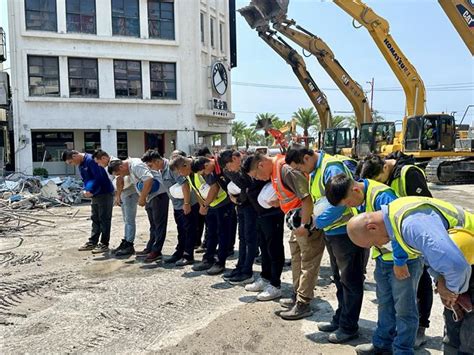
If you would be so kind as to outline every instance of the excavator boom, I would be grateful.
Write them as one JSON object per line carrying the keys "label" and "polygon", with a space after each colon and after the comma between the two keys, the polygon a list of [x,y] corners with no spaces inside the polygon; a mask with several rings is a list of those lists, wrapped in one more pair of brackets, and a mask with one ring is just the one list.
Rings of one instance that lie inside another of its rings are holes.
{"label": "excavator boom", "polygon": [[441,6],[446,14],[449,18],[455,28],[470,51],[472,56],[474,53],[474,3],[469,0],[438,0]]}

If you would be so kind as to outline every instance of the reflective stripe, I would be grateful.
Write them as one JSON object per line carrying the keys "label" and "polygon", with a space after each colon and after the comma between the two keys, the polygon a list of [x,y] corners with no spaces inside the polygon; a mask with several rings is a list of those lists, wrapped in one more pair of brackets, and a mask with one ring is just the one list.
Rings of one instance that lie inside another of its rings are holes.
{"label": "reflective stripe", "polygon": [[284,213],[287,213],[289,210],[297,208],[301,206],[301,201],[292,191],[287,189],[283,184],[281,173],[282,168],[285,163],[285,157],[281,155],[278,155],[276,161],[273,165],[272,176],[272,184],[276,192],[278,198],[280,202],[280,207]]}
{"label": "reflective stripe", "polygon": [[433,204],[429,203],[417,202],[405,205],[396,212],[394,216],[395,222],[399,226],[400,219],[404,213],[411,209],[418,207],[422,207],[424,205],[436,208],[440,211],[442,215],[447,215],[455,219],[456,219],[457,223],[455,225],[451,225],[450,221],[448,219],[448,223],[451,228],[456,227],[463,227],[465,222],[464,214],[464,210],[458,206],[452,205],[457,210],[455,212],[443,206]]}
{"label": "reflective stripe", "polygon": [[409,170],[413,168],[417,169],[422,175],[426,178],[425,172],[422,169],[415,165],[406,165],[402,167],[401,172],[399,177],[393,180],[391,184],[391,188],[394,189],[399,196],[403,197],[407,196],[406,185],[407,187],[406,175]]}

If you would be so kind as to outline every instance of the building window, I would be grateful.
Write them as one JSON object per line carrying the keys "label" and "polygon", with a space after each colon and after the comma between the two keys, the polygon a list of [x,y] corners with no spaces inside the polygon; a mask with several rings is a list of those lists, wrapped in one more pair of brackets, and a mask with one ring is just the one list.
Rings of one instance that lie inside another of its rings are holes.
{"label": "building window", "polygon": [[116,97],[131,97],[142,98],[141,66],[141,61],[114,60],[114,71],[115,89],[115,93]]}
{"label": "building window", "polygon": [[128,158],[128,145],[127,132],[117,132],[117,152],[118,158],[124,160]]}
{"label": "building window", "polygon": [[220,51],[223,52],[224,52],[224,25],[225,24],[221,23],[219,25],[219,35]]}
{"label": "building window", "polygon": [[35,162],[61,162],[61,155],[64,150],[73,147],[74,141],[74,136],[73,132],[32,132],[32,138],[33,160]]}
{"label": "building window", "polygon": [[151,98],[175,100],[177,96],[176,93],[176,63],[168,63],[150,62],[150,71],[151,93]]}
{"label": "building window", "polygon": [[149,38],[155,38],[171,40],[175,40],[174,23],[174,0],[148,0],[148,16]]}
{"label": "building window", "polygon": [[66,0],[66,10],[67,32],[85,33],[94,34],[96,33],[96,7],[95,0]]}
{"label": "building window", "polygon": [[112,21],[113,35],[124,36],[140,37],[139,10],[139,4],[138,0],[112,0]]}
{"label": "building window", "polygon": [[26,29],[29,30],[50,31],[57,32],[56,0],[25,0],[25,9]]}
{"label": "building window", "polygon": [[84,132],[84,151],[91,154],[97,149],[101,149],[100,132]]}
{"label": "building window", "polygon": [[58,57],[40,56],[28,56],[28,69],[29,91],[29,96],[59,96],[59,64]]}
{"label": "building window", "polygon": [[69,91],[70,97],[99,97],[98,86],[98,78],[97,59],[75,58],[68,58],[69,76]]}
{"label": "building window", "polygon": [[204,19],[204,14],[202,13],[200,13],[200,27],[201,43],[205,44],[205,36]]}
{"label": "building window", "polygon": [[211,17],[210,20],[210,39],[211,47],[214,48],[215,48],[215,41],[214,37],[215,29],[214,31],[215,22],[214,18]]}

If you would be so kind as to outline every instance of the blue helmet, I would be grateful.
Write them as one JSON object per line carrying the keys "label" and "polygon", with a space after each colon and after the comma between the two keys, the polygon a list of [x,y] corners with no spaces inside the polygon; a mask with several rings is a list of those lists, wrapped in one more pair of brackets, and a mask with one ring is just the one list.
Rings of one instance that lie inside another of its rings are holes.
{"label": "blue helmet", "polygon": [[[152,188],[150,192],[151,193],[157,192],[158,191],[160,187],[160,183],[157,179],[153,179],[153,183]],[[143,188],[143,183],[142,181],[138,181],[136,185],[137,190],[141,192]]]}

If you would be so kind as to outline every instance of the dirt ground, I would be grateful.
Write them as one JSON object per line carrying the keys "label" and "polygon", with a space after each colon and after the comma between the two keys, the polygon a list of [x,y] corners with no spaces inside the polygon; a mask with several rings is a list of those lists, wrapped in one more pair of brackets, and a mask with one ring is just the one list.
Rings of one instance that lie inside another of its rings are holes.
{"label": "dirt ground", "polygon": [[[30,227],[22,238],[14,237],[0,239],[0,352],[5,353],[163,353],[167,354],[178,353],[198,354],[205,353],[267,353],[277,351],[283,353],[353,354],[355,345],[369,341],[376,322],[375,285],[373,281],[373,263],[369,264],[368,277],[360,323],[361,337],[345,345],[334,345],[327,342],[327,334],[318,332],[315,322],[329,320],[336,306],[335,287],[331,282],[328,256],[324,257],[313,304],[314,315],[308,319],[292,322],[281,320],[274,312],[280,309],[278,302],[257,302],[253,293],[246,292],[243,287],[229,285],[219,276],[212,277],[202,273],[192,271],[191,267],[177,268],[160,263],[151,265],[136,262],[134,257],[118,260],[106,255],[94,256],[89,252],[78,252],[77,247],[86,241],[90,231],[89,206],[83,204],[75,217],[43,217],[56,220],[56,228]],[[428,344],[418,354],[440,354],[443,325],[441,304],[435,296]],[[474,185],[433,188],[435,196],[472,208]],[[144,209],[139,208],[137,248],[142,248],[147,238],[148,223]],[[111,245],[119,244],[122,235],[121,211],[115,207]],[[171,256],[176,242],[176,228],[171,213],[164,253]],[[283,289],[286,294],[290,292],[291,272],[287,267],[283,275]],[[68,208],[57,208],[49,211],[63,215]],[[231,267],[237,262],[233,257],[226,266]],[[289,258],[289,249],[286,244],[286,253]]]}

